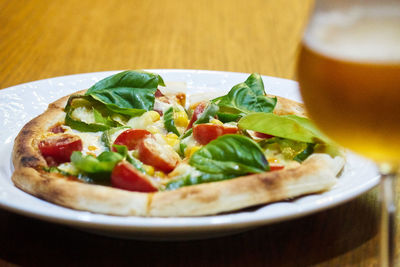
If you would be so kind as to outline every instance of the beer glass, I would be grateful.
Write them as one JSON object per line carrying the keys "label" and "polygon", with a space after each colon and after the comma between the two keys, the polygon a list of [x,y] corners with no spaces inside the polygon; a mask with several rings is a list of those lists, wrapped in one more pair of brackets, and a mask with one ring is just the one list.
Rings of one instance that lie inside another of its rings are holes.
{"label": "beer glass", "polygon": [[394,266],[395,254],[395,178],[399,172],[400,160],[400,1],[378,0],[316,0],[315,7],[302,41],[297,73],[302,96],[310,117],[320,128],[327,135],[339,144],[374,160],[378,165],[381,172],[381,194],[382,208],[380,237],[381,235],[381,266]]}

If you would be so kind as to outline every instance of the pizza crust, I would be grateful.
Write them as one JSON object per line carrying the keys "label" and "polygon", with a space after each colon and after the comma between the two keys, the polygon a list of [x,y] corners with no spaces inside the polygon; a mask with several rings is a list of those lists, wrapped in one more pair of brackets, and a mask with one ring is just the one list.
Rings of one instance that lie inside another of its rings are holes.
{"label": "pizza crust", "polygon": [[[325,154],[313,154],[297,168],[288,169],[245,176],[223,181],[183,187],[176,190],[151,193],[132,192],[105,186],[89,184],[65,177],[56,173],[49,173],[41,170],[48,165],[38,150],[38,140],[49,128],[56,124],[64,121],[65,115],[63,109],[70,96],[66,96],[49,105],[48,110],[25,125],[15,140],[13,154],[13,161],[15,170],[11,178],[16,186],[26,192],[53,203],[74,209],[121,216],[155,216],[160,217],[183,216],[200,216],[232,211],[252,206],[263,204],[327,190],[336,183],[336,177],[344,165],[344,159],[340,157],[332,158]],[[301,104],[285,98],[278,97],[278,102],[276,114],[293,114],[304,116],[305,112]]]}

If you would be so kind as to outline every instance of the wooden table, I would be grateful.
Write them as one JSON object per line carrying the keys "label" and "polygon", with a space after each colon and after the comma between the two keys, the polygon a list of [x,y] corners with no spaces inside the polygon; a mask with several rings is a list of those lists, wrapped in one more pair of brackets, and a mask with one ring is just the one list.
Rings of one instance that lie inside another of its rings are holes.
{"label": "wooden table", "polygon": [[[45,0],[30,1],[26,0],[12,1],[0,0],[0,88],[40,79],[69,74],[109,70],[153,68],[176,68],[221,70],[241,72],[257,72],[266,75],[295,79],[295,60],[301,33],[312,5],[311,1],[287,0],[280,1],[264,0],[204,0],[190,1],[178,0],[94,1],[72,0],[59,1]],[[331,209],[298,219],[266,226],[237,235],[200,241],[180,242],[150,242],[114,239],[90,234],[62,226],[17,215],[5,210],[0,210],[0,265],[79,265],[94,264],[98,265],[209,266],[378,266],[378,230],[379,204],[377,200],[377,188],[350,202]]]}

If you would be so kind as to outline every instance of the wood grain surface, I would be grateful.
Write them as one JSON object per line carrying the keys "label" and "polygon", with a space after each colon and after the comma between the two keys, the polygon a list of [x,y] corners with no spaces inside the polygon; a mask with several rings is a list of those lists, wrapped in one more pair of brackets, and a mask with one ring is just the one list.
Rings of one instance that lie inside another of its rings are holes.
{"label": "wood grain surface", "polygon": [[[0,0],[0,88],[40,79],[69,74],[110,70],[153,68],[176,68],[222,70],[240,72],[259,72],[260,74],[295,79],[296,55],[300,38],[312,5],[310,0],[198,0],[194,1],[174,0],[98,0],[94,1],[76,0],[18,0],[12,1]],[[377,199],[377,188],[350,202],[331,209],[298,219],[266,226],[237,235],[200,241],[178,242],[150,242],[115,239],[90,234],[66,227],[25,217],[0,209],[0,266],[29,265],[41,266],[78,265],[117,266],[121,265],[150,266],[378,266],[378,231],[379,203]]]}

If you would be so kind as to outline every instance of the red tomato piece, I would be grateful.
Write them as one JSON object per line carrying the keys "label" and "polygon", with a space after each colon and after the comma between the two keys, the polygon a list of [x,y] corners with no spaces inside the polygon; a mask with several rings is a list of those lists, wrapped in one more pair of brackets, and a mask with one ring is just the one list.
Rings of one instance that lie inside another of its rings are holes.
{"label": "red tomato piece", "polygon": [[270,166],[270,171],[275,171],[284,169],[284,166],[282,165],[270,165],[269,168]]}
{"label": "red tomato piece", "polygon": [[152,135],[142,140],[138,147],[139,153],[139,160],[145,164],[153,166],[155,168],[167,173],[171,172],[175,167],[178,163],[180,159],[179,155],[173,150],[173,148],[168,145],[163,145],[157,142],[157,141]]}
{"label": "red tomato piece", "polygon": [[259,132],[254,132],[254,135],[259,138],[266,139],[268,139],[273,137],[275,136]]}
{"label": "red tomato piece", "polygon": [[155,93],[155,97],[160,97],[164,96],[164,95],[158,88]]}
{"label": "red tomato piece", "polygon": [[238,131],[238,127],[234,126],[229,126],[223,125],[223,133],[226,134],[236,134]]}
{"label": "red tomato piece", "polygon": [[[137,148],[138,146],[146,136],[150,135],[152,134],[148,131],[143,129],[128,129],[120,134],[116,139],[113,144],[119,145],[123,145],[127,146],[128,150],[138,149]],[[114,147],[112,151],[115,151]]]}
{"label": "red tomato piece", "polygon": [[149,177],[145,174],[141,172],[134,167],[127,161],[120,161],[114,168],[111,175],[111,183],[113,187],[115,187],[126,190],[140,192],[153,192],[157,191],[157,187],[152,183]]}
{"label": "red tomato piece", "polygon": [[60,125],[58,124],[56,125],[55,125],[48,131],[55,133],[61,133],[65,132],[64,128]]}
{"label": "red tomato piece", "polygon": [[218,138],[220,136],[227,134],[234,134],[238,132],[238,128],[234,126],[228,126],[213,124],[208,123],[206,124],[199,124],[194,126],[193,129],[193,135],[194,139],[202,145],[206,145],[207,144],[211,141]]}
{"label": "red tomato piece", "polygon": [[72,152],[77,151],[81,151],[83,146],[82,145],[82,141],[79,136],[67,134],[62,134],[60,135],[50,136],[44,140],[40,141],[38,146],[41,153],[48,163],[52,166],[56,163],[60,163],[69,162]]}
{"label": "red tomato piece", "polygon": [[204,111],[207,105],[207,103],[205,102],[200,102],[196,107],[193,112],[193,114],[189,123],[186,130],[192,128],[193,124],[200,116]]}

